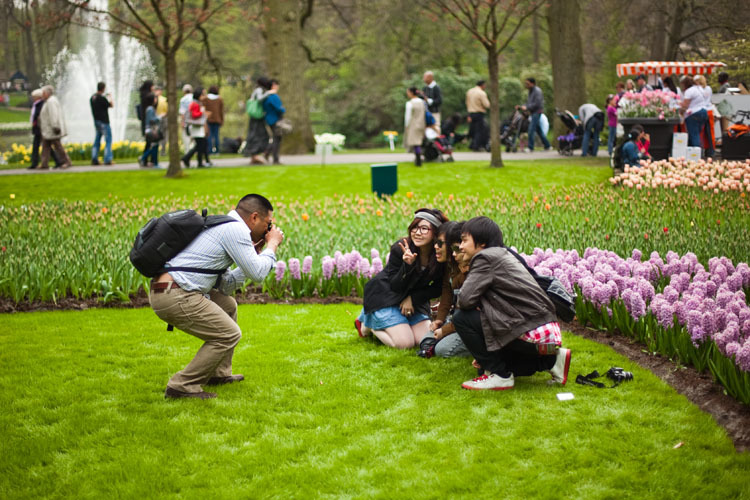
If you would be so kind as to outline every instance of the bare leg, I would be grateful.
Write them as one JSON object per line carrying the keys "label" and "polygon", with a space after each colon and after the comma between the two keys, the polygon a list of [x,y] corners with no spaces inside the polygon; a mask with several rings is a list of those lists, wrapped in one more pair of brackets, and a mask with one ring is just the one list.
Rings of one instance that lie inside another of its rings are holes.
{"label": "bare leg", "polygon": [[411,327],[407,324],[400,324],[384,329],[386,330],[374,330],[373,334],[386,345],[400,349],[407,349],[415,346],[414,337]]}
{"label": "bare leg", "polygon": [[429,331],[429,327],[430,321],[426,320],[411,326],[411,328],[413,337],[415,345],[419,345],[421,341],[424,337]]}

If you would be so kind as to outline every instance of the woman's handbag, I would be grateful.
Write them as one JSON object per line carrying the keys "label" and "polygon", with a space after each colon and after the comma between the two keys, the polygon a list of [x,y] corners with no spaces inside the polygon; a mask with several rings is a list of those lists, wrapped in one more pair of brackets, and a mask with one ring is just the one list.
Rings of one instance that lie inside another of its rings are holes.
{"label": "woman's handbag", "polygon": [[282,118],[276,122],[275,126],[277,134],[281,136],[287,135],[293,131],[293,126],[290,120],[286,118]]}
{"label": "woman's handbag", "polygon": [[145,137],[148,142],[158,142],[165,138],[161,129],[161,122],[159,119],[158,121],[152,122],[149,127],[145,129]]}

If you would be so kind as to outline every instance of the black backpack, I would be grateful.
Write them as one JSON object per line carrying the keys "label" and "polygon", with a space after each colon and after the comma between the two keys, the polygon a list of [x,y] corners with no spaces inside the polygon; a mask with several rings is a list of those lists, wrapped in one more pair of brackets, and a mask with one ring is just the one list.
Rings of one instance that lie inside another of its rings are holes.
{"label": "black backpack", "polygon": [[[200,215],[193,210],[182,210],[168,213],[156,218],[152,218],[138,233],[130,253],[130,260],[134,267],[144,276],[152,278],[166,271],[165,264],[184,249],[205,229],[237,220],[229,216],[223,215],[206,216],[208,210],[204,209]],[[169,270],[221,275],[226,269],[217,270],[186,267],[170,267]]]}
{"label": "black backpack", "polygon": [[556,314],[558,318],[566,322],[571,322],[575,318],[576,310],[576,301],[577,295],[568,293],[562,284],[557,278],[538,274],[533,268],[528,265],[523,257],[516,252],[509,248],[505,247],[528,271],[546,294],[554,305]]}

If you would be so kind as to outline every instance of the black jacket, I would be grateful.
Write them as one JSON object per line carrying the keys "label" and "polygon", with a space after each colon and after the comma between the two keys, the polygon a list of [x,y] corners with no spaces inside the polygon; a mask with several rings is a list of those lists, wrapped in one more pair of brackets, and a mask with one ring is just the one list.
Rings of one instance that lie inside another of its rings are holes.
{"label": "black jacket", "polygon": [[[416,313],[430,314],[430,299],[440,296],[442,289],[442,278],[445,265],[438,263],[432,273],[429,268],[420,271],[418,261],[411,265],[406,264],[403,260],[403,253],[397,241],[391,248],[388,262],[384,269],[365,284],[363,306],[366,314],[388,307],[398,306],[407,296],[411,296],[414,309]],[[411,244],[411,251],[417,253],[417,247]]]}
{"label": "black jacket", "polygon": [[440,87],[436,84],[434,87],[424,86],[423,89],[423,93],[426,98],[432,99],[432,104],[428,104],[428,110],[432,113],[439,113],[442,103],[442,95]]}

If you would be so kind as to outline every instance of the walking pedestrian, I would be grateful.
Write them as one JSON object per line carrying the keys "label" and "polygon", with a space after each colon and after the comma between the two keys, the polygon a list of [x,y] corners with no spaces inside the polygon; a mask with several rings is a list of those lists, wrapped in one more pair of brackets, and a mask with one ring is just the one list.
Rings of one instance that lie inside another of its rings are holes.
{"label": "walking pedestrian", "polygon": [[208,93],[204,102],[207,113],[207,121],[209,130],[209,134],[207,146],[209,155],[218,155],[220,151],[220,140],[219,133],[224,120],[224,105],[223,100],[219,94],[219,88],[214,85],[209,87]]}
{"label": "walking pedestrian", "polygon": [[415,154],[415,166],[422,166],[421,155],[421,147],[424,140],[426,127],[426,104],[424,100],[419,97],[416,87],[411,87],[406,90],[407,100],[405,106],[404,131],[404,146]]}
{"label": "walking pedestrian", "polygon": [[62,106],[54,94],[54,89],[51,85],[47,85],[42,88],[43,96],[45,102],[40,113],[39,118],[42,140],[41,169],[49,169],[48,163],[50,153],[53,149],[57,157],[63,163],[58,168],[67,168],[73,165],[64,148],[61,143],[61,138],[67,135],[66,123],[64,118]]}
{"label": "walking pedestrian", "polygon": [[[31,159],[31,164],[27,169],[35,169],[39,168],[40,156],[40,151],[42,143],[42,136],[39,118],[40,114],[45,102],[42,88],[34,90],[31,94],[33,101],[30,115],[30,119],[32,126],[32,133],[33,137]],[[57,168],[61,164],[56,155],[53,149],[51,154]]]}
{"label": "walking pedestrian", "polygon": [[487,95],[485,91],[486,83],[483,79],[477,82],[476,86],[468,90],[466,94],[466,105],[469,115],[468,120],[470,124],[469,129],[469,137],[471,138],[470,147],[471,151],[484,151],[488,150],[488,135],[486,131],[485,114],[490,105]]}
{"label": "walking pedestrian", "polygon": [[266,124],[270,127],[271,131],[272,141],[267,148],[264,156],[267,160],[270,155],[272,155],[274,165],[280,165],[279,157],[282,135],[278,123],[282,118],[285,111],[282,101],[278,95],[279,83],[276,79],[270,79],[272,93],[269,94],[263,102],[263,108],[265,112],[265,118]]}
{"label": "walking pedestrian", "polygon": [[269,144],[269,136],[265,119],[265,113],[263,110],[263,102],[271,93],[275,93],[271,88],[271,83],[269,79],[265,77],[261,77],[256,80],[257,86],[253,91],[246,105],[246,111],[249,117],[248,133],[243,154],[251,157],[251,164],[257,165],[265,163],[260,156],[267,150]]}
{"label": "walking pedestrian", "polygon": [[536,80],[530,77],[525,80],[524,84],[528,91],[528,96],[526,104],[521,108],[529,112],[530,120],[528,131],[528,146],[525,152],[532,152],[534,149],[534,139],[536,134],[538,134],[543,144],[545,151],[549,150],[551,146],[548,140],[542,130],[540,124],[541,116],[544,110],[544,99],[542,91],[536,84]]}
{"label": "walking pedestrian", "polygon": [[193,155],[197,152],[198,168],[209,167],[208,161],[206,139],[206,111],[202,99],[205,95],[205,90],[201,87],[197,87],[193,94],[193,100],[190,104],[185,116],[186,127],[188,128],[190,137],[195,141],[194,146],[182,157],[182,161],[186,168],[190,168],[190,161]]}
{"label": "walking pedestrian", "polygon": [[182,139],[183,151],[186,152],[190,149],[192,141],[188,133],[188,129],[186,127],[185,116],[190,104],[193,100],[193,87],[189,84],[185,84],[182,89],[183,91],[183,95],[179,103],[179,111],[180,126]]}
{"label": "walking pedestrian", "polygon": [[105,95],[106,83],[100,81],[97,85],[97,92],[92,95],[90,99],[90,104],[96,132],[92,150],[92,165],[99,165],[98,159],[102,136],[104,137],[105,145],[103,159],[104,165],[112,165],[113,161],[111,126],[109,120],[109,108],[113,107],[112,96],[110,92]]}
{"label": "walking pedestrian", "polygon": [[441,117],[442,95],[441,89],[434,79],[434,75],[432,71],[426,71],[423,76],[423,81],[425,85],[422,90],[422,93],[428,105],[428,109],[435,119],[435,124],[440,130],[441,124]]}

